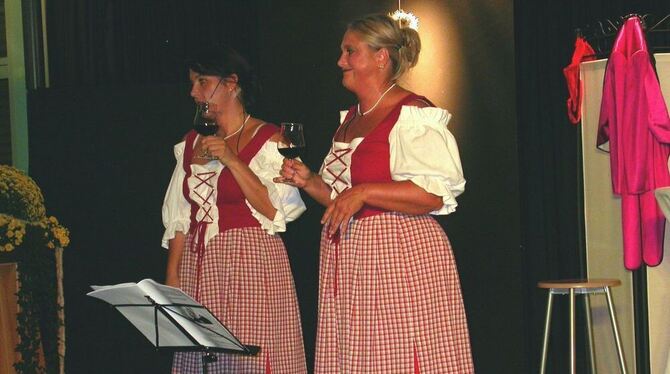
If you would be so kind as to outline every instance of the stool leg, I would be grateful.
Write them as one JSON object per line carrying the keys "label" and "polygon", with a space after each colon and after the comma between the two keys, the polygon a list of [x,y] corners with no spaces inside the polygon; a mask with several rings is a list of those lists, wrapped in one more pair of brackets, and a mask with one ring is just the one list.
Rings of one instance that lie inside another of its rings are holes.
{"label": "stool leg", "polygon": [[569,294],[570,300],[570,307],[569,305],[570,313],[570,365],[571,369],[570,374],[576,374],[576,364],[575,331],[575,293],[572,287]]}
{"label": "stool leg", "polygon": [[610,318],[615,339],[621,371],[622,374],[626,374],[626,368],[621,341],[618,330],[618,326],[615,312],[610,291],[610,288],[608,286],[604,287],[604,288],[607,299],[608,307],[610,315]]}
{"label": "stool leg", "polygon": [[551,316],[552,310],[553,294],[551,290],[549,290],[547,306],[545,322],[544,331],[543,344],[541,362],[540,374],[544,374],[546,365],[548,344]]}
{"label": "stool leg", "polygon": [[584,300],[585,312],[587,331],[588,344],[590,360],[591,370],[591,374],[596,374],[597,372],[596,368],[595,355],[593,333],[593,326],[591,317],[590,296],[587,292]]}

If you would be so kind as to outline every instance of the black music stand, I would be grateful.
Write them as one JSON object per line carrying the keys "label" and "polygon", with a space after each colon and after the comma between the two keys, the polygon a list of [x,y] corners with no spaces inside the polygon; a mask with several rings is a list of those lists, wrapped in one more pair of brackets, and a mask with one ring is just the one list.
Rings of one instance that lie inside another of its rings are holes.
{"label": "black music stand", "polygon": [[154,346],[156,350],[178,352],[194,351],[203,353],[202,360],[203,373],[207,374],[208,364],[217,360],[214,353],[219,352],[246,355],[256,355],[261,348],[254,346],[244,345],[206,308],[178,289],[160,284],[149,279],[136,283],[127,283],[110,286],[91,286],[94,290],[86,295],[100,299],[110,304],[132,323]]}

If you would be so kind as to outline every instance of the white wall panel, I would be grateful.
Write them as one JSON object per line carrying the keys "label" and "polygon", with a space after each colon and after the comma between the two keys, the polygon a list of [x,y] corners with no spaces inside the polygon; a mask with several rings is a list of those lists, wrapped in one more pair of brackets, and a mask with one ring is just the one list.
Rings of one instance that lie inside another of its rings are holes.
{"label": "white wall panel", "polygon": [[[617,278],[622,281],[622,286],[613,289],[614,300],[618,315],[628,369],[630,373],[635,373],[634,340],[634,312],[631,273],[624,268],[621,222],[620,198],[613,194],[608,153],[598,150],[595,145],[606,59],[581,64],[582,81],[585,88],[582,111],[582,145],[583,149],[585,234],[586,242],[588,276],[593,278],[600,277]],[[651,355],[651,374],[670,374],[670,363],[667,356],[670,351],[670,315],[667,311],[670,307],[670,260],[666,259],[659,267],[647,269],[650,347]],[[599,372],[610,373],[618,372],[616,351],[608,319],[605,301],[600,298],[593,298],[592,304],[597,366]],[[656,54],[657,70],[666,102],[670,104],[670,54]],[[666,226],[665,247],[670,249],[670,229]]]}

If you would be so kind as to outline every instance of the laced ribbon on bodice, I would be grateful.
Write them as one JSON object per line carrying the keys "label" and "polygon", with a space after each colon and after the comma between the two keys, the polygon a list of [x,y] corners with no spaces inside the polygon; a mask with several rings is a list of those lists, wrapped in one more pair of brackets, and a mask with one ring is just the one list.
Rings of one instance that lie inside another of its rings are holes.
{"label": "laced ribbon on bodice", "polygon": [[[217,173],[213,171],[194,173],[193,175],[199,182],[192,190],[193,194],[201,200],[199,211],[202,212],[202,216],[196,224],[194,234],[196,238],[192,239],[191,246],[191,251],[196,254],[197,258],[196,273],[196,284],[195,299],[199,301],[200,291],[200,281],[202,268],[202,264],[205,248],[205,234],[209,224],[214,223],[214,219],[210,213],[215,204],[213,200],[215,186],[211,183],[216,183],[216,179]],[[203,189],[198,190],[202,185],[207,185],[206,193],[202,195]]]}
{"label": "laced ribbon on bodice", "polygon": [[[330,184],[331,187],[338,195],[350,188],[350,181],[346,181],[345,176],[350,167],[346,159],[349,154],[355,149],[348,145],[346,148],[337,149],[331,148],[330,154],[326,157],[333,158],[325,164],[324,171],[334,178]],[[333,288],[334,296],[337,296],[338,284],[338,266],[339,248],[340,234],[338,230],[331,239],[334,244],[335,242],[334,261],[334,271]],[[338,188],[338,183],[340,184],[340,188]]]}
{"label": "laced ribbon on bodice", "polygon": [[[334,158],[326,163],[324,170],[334,178],[330,185],[331,187],[338,195],[350,187],[350,183],[342,178],[349,168],[349,166],[344,159],[345,156],[353,151],[353,148],[347,147],[348,148],[336,149],[331,149],[330,155]],[[345,185],[344,188],[339,189],[337,185],[338,182]]]}

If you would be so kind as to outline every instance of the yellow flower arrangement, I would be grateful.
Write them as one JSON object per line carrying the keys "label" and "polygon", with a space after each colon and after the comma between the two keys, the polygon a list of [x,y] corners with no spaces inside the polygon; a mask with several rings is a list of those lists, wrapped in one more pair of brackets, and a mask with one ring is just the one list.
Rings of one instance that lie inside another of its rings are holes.
{"label": "yellow flower arrangement", "polygon": [[32,179],[19,170],[7,165],[0,165],[0,252],[10,252],[23,245],[34,246],[45,246],[50,249],[63,248],[69,245],[69,231],[59,223],[55,216],[47,217],[43,196],[40,189]]}

